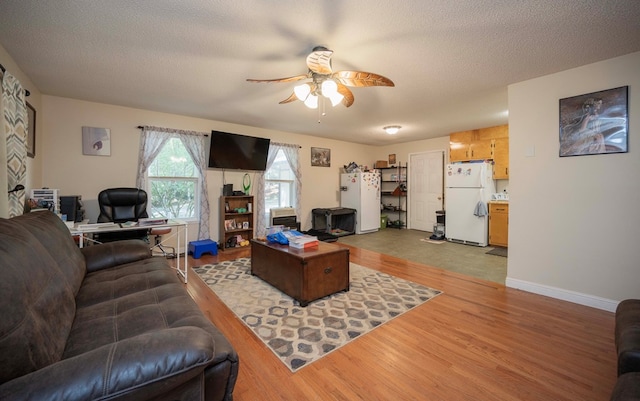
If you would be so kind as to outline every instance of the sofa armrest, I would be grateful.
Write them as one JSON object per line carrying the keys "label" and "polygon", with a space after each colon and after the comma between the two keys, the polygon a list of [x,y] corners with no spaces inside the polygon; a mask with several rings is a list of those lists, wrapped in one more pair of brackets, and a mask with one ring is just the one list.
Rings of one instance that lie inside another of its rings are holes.
{"label": "sofa armrest", "polygon": [[145,334],[100,347],[92,351],[63,360],[31,373],[0,385],[0,399],[66,400],[103,399],[115,400],[121,398],[129,400],[139,400],[152,398],[164,393],[190,380],[203,372],[205,367],[213,360],[214,344],[210,334],[204,330],[196,327],[182,327],[163,330]]}
{"label": "sofa armrest", "polygon": [[91,272],[124,264],[133,262],[151,257],[151,251],[149,245],[145,241],[139,240],[122,240],[89,246],[82,248],[82,252],[85,258],[87,272]]}

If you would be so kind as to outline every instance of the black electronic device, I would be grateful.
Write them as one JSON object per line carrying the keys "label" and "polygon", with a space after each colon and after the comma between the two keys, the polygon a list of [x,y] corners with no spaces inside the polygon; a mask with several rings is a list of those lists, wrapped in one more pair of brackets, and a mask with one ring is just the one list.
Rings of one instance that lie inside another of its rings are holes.
{"label": "black electronic device", "polygon": [[234,191],[233,190],[233,184],[224,184],[223,187],[223,196],[232,196]]}
{"label": "black electronic device", "polygon": [[270,139],[216,131],[212,131],[210,139],[210,150],[208,168],[214,168],[264,171],[266,168],[267,157],[270,143]]}
{"label": "black electronic device", "polygon": [[72,196],[60,196],[60,210],[61,214],[67,216],[67,221],[74,222],[81,222],[84,218],[84,211],[81,196],[77,195]]}

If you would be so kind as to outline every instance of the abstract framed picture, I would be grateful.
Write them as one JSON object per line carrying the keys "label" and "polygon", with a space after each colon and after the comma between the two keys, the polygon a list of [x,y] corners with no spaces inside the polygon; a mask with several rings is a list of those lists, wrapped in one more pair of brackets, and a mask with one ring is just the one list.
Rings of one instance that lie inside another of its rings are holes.
{"label": "abstract framed picture", "polygon": [[34,108],[26,101],[28,122],[27,129],[27,156],[33,158],[35,157],[35,146],[36,124],[36,112]]}
{"label": "abstract framed picture", "polygon": [[331,150],[325,148],[311,147],[311,166],[330,167],[331,157]]}
{"label": "abstract framed picture", "polygon": [[616,153],[628,153],[628,86],[615,88],[562,99],[559,102],[559,138],[560,142],[559,157]]}
{"label": "abstract framed picture", "polygon": [[82,145],[83,155],[100,156],[110,156],[110,152],[111,148],[110,143],[110,129],[104,128],[89,127],[83,126],[82,129]]}

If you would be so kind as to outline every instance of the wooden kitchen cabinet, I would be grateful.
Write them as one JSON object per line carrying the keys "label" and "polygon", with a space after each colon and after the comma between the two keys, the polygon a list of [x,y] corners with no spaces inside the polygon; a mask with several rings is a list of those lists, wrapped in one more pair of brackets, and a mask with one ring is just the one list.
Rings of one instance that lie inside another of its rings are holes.
{"label": "wooden kitchen cabinet", "polygon": [[489,245],[508,247],[508,224],[509,204],[505,202],[489,202]]}
{"label": "wooden kitchen cabinet", "polygon": [[450,151],[449,156],[451,162],[461,161],[465,161],[469,160],[469,147],[471,142],[473,141],[474,135],[473,131],[465,131],[461,132],[455,133],[450,134]]}
{"label": "wooden kitchen cabinet", "polygon": [[493,139],[477,139],[470,143],[469,148],[469,160],[484,160],[493,158]]}
{"label": "wooden kitchen cabinet", "polygon": [[494,140],[493,147],[494,157],[493,155],[494,165],[493,169],[494,173],[494,179],[509,179],[509,137],[505,138],[498,138]]}
{"label": "wooden kitchen cabinet", "polygon": [[494,179],[509,179],[509,158],[508,125],[497,126],[473,130],[458,132],[450,134],[450,140],[449,159],[451,163],[456,162],[462,162],[474,160],[494,160]]}

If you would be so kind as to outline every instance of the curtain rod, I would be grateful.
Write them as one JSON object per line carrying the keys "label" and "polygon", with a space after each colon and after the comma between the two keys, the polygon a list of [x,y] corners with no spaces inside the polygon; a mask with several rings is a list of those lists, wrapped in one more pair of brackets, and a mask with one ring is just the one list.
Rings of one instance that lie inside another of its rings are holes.
{"label": "curtain rod", "polygon": [[[1,64],[0,65],[0,70],[2,71],[3,75],[6,71],[5,67]],[[25,96],[30,96],[30,92],[26,89],[24,89],[25,93]]]}
{"label": "curtain rod", "polygon": [[[142,126],[140,125],[136,127],[139,129],[144,129],[145,127],[146,126]],[[302,148],[303,147],[299,145],[295,145],[293,146],[298,146],[298,148]],[[210,136],[207,134],[201,134],[204,135],[206,137]]]}
{"label": "curtain rod", "polygon": [[[206,137],[210,136],[209,135],[205,133],[198,133]],[[146,127],[144,126],[140,126],[140,125],[136,127],[139,129],[143,129]]]}

